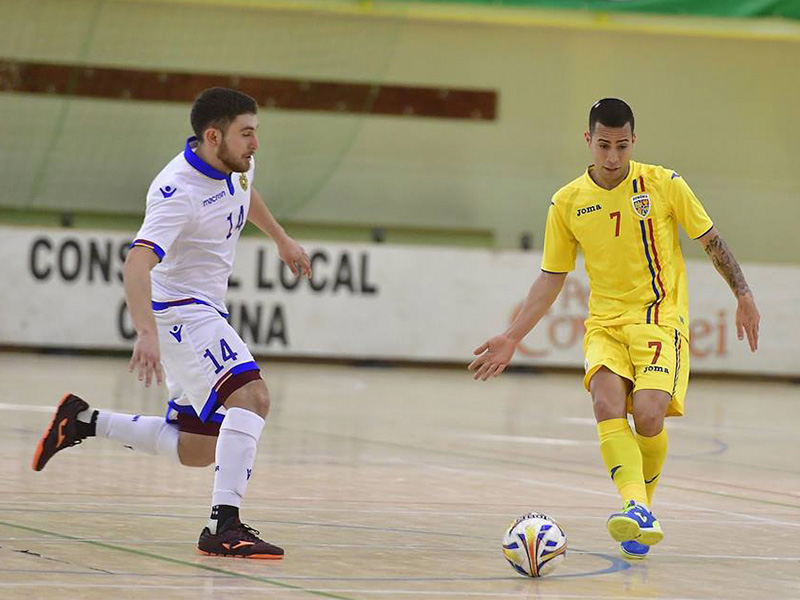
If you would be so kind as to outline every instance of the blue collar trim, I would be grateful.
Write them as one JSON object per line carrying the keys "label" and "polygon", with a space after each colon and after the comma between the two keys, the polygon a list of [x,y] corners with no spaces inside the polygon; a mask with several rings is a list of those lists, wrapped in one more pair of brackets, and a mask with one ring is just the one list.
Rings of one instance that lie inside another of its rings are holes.
{"label": "blue collar trim", "polygon": [[192,143],[197,141],[197,136],[192,136],[187,139],[184,151],[184,157],[188,163],[198,171],[204,175],[215,180],[226,181],[229,192],[233,195],[235,190],[231,180],[231,174],[226,174],[214,168],[200,158],[194,151],[192,147]]}

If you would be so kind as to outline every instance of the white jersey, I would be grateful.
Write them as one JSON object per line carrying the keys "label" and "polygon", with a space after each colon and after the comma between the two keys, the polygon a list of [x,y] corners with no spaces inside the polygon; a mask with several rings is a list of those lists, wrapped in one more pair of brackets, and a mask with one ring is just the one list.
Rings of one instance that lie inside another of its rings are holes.
{"label": "white jersey", "polygon": [[253,158],[248,173],[225,174],[210,166],[195,154],[198,139],[191,137],[187,141],[184,151],[171,160],[153,181],[148,191],[145,219],[131,246],[146,247],[154,251],[161,262],[151,271],[153,310],[163,310],[171,306],[195,303],[209,305],[221,313],[227,313],[224,300],[234,261],[236,245],[248,215],[255,163]]}

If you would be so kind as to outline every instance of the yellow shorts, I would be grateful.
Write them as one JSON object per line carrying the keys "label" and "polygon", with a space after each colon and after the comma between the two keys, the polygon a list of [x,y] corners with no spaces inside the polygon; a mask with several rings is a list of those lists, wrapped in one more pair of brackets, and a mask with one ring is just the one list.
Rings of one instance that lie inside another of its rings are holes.
{"label": "yellow shorts", "polygon": [[[653,324],[630,324],[610,327],[593,327],[587,331],[584,338],[585,370],[584,385],[589,391],[589,382],[596,371],[603,366],[633,383],[633,392],[644,389],[662,390],[673,396],[668,406],[666,416],[682,416],[689,375],[689,343],[676,329]],[[627,411],[632,413],[632,395],[627,398]]]}

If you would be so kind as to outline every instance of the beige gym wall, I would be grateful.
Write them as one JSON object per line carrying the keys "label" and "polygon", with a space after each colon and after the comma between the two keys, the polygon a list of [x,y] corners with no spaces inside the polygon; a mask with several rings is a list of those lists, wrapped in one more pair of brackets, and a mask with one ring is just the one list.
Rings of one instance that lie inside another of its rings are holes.
{"label": "beige gym wall", "polygon": [[[367,9],[337,12],[289,10],[271,2],[0,0],[0,58],[136,68],[449,87],[495,89],[499,95],[498,119],[492,122],[262,110],[257,184],[282,218],[297,222],[490,230],[498,247],[515,247],[522,232],[533,232],[535,247],[540,247],[547,205],[554,190],[581,173],[590,158],[582,139],[588,108],[596,98],[611,95],[628,99],[637,115],[637,159],[676,168],[690,183],[742,261],[800,262],[800,250],[794,236],[800,217],[800,185],[795,175],[800,135],[800,34],[777,39],[740,34],[676,33],[684,23],[671,18],[647,18],[652,30],[579,25],[580,17],[553,27],[530,19],[511,24],[377,15]],[[0,93],[0,206],[137,213],[143,211],[143,196],[152,177],[181,148],[188,133],[188,105]],[[699,255],[691,243],[687,253]]]}

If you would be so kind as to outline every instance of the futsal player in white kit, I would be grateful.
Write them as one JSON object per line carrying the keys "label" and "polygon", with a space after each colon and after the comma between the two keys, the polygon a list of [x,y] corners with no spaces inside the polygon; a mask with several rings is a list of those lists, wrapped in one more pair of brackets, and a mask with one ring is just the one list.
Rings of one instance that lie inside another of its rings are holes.
{"label": "futsal player in white kit", "polygon": [[239,521],[239,510],[253,466],[258,442],[269,408],[269,393],[249,349],[228,323],[224,299],[234,260],[235,247],[246,220],[253,223],[276,242],[280,257],[296,275],[311,276],[310,260],[302,247],[285,233],[254,188],[254,154],[258,148],[256,102],[247,95],[229,88],[212,88],[200,93],[191,110],[191,124],[196,136],[188,139],[185,148],[156,176],[148,192],[145,220],[131,247],[124,268],[124,285],[128,308],[138,335],[129,367],[147,386],[165,376],[170,399],[165,417],[120,414],[96,409],[72,393],[64,396],[34,455],[33,470],[40,471],[55,453],[93,436],[111,438],[142,452],[168,456],[186,466],[216,465],[211,515],[197,546],[204,554],[253,558],[282,558],[283,549],[259,539],[258,532]]}

